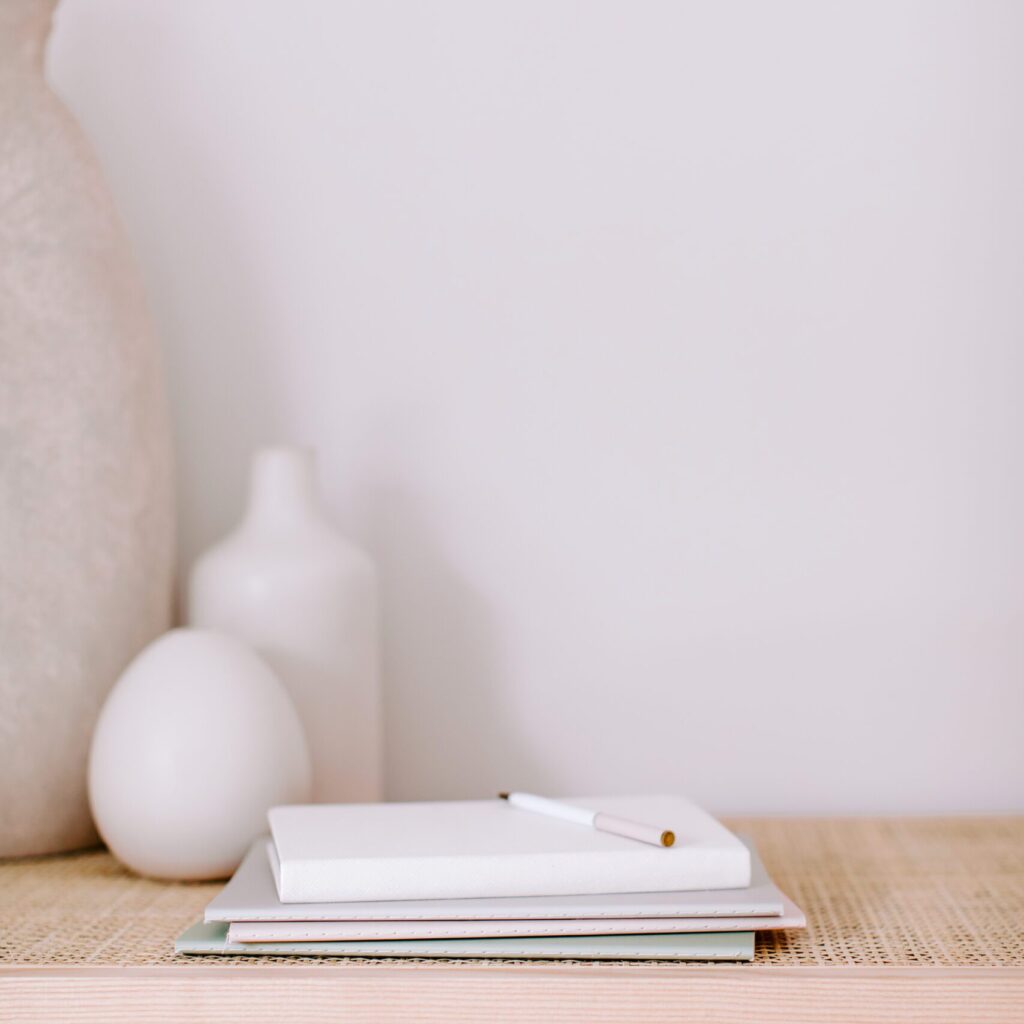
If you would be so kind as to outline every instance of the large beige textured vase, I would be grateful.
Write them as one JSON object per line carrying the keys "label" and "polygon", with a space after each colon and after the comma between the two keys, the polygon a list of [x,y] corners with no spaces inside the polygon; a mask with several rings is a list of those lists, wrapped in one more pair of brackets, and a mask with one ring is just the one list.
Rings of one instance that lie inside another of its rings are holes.
{"label": "large beige textured vase", "polygon": [[157,350],[130,255],[95,160],[79,128],[43,81],[43,51],[53,5],[52,0],[0,0],[0,857],[72,849],[96,841],[86,797],[86,762],[93,724],[106,693],[133,655],[170,625],[173,535],[170,441]]}

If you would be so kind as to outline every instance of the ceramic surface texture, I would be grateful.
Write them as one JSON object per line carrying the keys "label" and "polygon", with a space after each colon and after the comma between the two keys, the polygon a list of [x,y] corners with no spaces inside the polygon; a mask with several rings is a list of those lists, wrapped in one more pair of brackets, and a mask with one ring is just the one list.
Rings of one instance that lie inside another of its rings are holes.
{"label": "ceramic surface texture", "polygon": [[170,437],[157,348],[130,255],[96,161],[77,126],[43,80],[43,52],[53,4],[47,0],[4,0],[0,13],[0,856],[39,854],[81,847],[97,841],[86,799],[86,761],[92,727],[104,697],[131,657],[170,625],[174,534]]}
{"label": "ceramic surface texture", "polygon": [[141,874],[162,878],[199,879],[227,877],[237,867],[255,837],[267,829],[267,810],[276,804],[302,802],[309,798],[310,764],[304,733],[292,703],[271,669],[241,641],[210,631],[174,630],[153,643],[131,664],[112,691],[98,721],[89,764],[89,793],[99,831],[118,859]]}

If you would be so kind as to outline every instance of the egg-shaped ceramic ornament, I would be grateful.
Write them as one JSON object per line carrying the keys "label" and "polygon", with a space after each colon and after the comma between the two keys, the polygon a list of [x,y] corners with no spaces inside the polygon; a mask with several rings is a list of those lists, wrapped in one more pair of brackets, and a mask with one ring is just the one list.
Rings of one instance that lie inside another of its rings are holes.
{"label": "egg-shaped ceramic ornament", "polygon": [[126,866],[149,877],[181,879],[212,879],[230,876],[255,837],[267,830],[267,810],[274,805],[308,801],[311,788],[310,758],[305,735],[287,692],[264,661],[241,641],[213,631],[180,629],[165,634],[140,653],[118,680],[101,711],[92,741],[89,766],[89,797],[97,828],[111,850]]}

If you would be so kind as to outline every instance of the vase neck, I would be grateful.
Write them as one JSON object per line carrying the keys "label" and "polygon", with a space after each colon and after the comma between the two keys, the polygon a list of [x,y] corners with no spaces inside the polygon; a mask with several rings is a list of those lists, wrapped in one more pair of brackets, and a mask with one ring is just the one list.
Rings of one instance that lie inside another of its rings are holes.
{"label": "vase neck", "polygon": [[315,456],[311,449],[281,446],[264,449],[256,453],[252,461],[247,509],[243,523],[243,527],[263,530],[287,530],[323,520],[316,475]]}
{"label": "vase neck", "polygon": [[46,41],[50,31],[52,15],[56,0],[0,0],[0,73],[10,73],[26,68],[41,72]]}

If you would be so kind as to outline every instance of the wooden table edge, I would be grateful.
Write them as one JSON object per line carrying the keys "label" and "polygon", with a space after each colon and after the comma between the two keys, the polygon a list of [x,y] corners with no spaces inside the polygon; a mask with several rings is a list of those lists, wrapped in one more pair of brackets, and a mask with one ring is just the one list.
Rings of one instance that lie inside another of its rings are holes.
{"label": "wooden table edge", "polygon": [[286,1020],[317,1020],[329,1024],[477,1024],[482,1020],[520,1024],[554,1020],[583,1024],[649,1024],[650,1020],[688,1024],[729,1021],[745,1024],[857,1024],[882,1021],[909,1024],[940,1020],[944,1024],[1022,1024],[1024,1020],[1024,967],[865,966],[861,965],[789,967],[733,965],[669,968],[608,965],[415,965],[289,966],[0,966],[0,1021],[11,1024],[137,1024],[138,1020],[243,1019],[249,1024],[281,1024]]}
{"label": "wooden table edge", "polygon": [[429,964],[287,965],[261,966],[135,965],[68,966],[0,964],[0,980],[16,977],[77,978],[114,977],[156,977],[167,979],[179,976],[191,979],[257,977],[264,978],[350,978],[355,975],[378,977],[382,974],[482,974],[572,977],[643,977],[678,980],[690,977],[738,977],[747,976],[815,979],[836,977],[897,978],[913,977],[934,980],[945,977],[970,978],[997,977],[1007,980],[1024,980],[1024,966],[862,965],[815,965],[786,967],[752,964],[691,965],[682,963],[678,970],[663,966],[608,964],[516,964]]}

